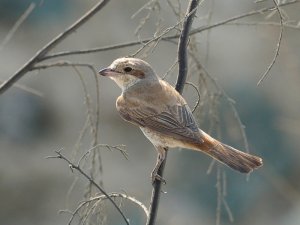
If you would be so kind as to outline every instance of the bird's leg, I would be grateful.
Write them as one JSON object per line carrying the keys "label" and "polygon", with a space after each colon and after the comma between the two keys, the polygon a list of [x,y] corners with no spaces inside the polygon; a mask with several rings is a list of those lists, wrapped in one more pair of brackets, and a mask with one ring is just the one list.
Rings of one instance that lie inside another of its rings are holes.
{"label": "bird's leg", "polygon": [[155,166],[151,174],[152,184],[154,184],[155,180],[158,180],[165,184],[166,184],[166,182],[159,174],[158,176],[158,171],[161,165],[165,158],[166,152],[166,150],[162,147],[157,147],[156,145],[156,149],[158,152],[157,161]]}

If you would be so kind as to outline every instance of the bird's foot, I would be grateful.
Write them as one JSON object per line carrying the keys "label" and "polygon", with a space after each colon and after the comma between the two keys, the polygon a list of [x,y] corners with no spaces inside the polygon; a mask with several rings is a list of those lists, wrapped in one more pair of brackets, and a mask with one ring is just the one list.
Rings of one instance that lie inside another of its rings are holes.
{"label": "bird's foot", "polygon": [[163,182],[161,183],[166,184],[166,180],[161,176],[156,173],[158,172],[153,171],[151,174],[152,185],[155,185],[153,184],[157,181]]}

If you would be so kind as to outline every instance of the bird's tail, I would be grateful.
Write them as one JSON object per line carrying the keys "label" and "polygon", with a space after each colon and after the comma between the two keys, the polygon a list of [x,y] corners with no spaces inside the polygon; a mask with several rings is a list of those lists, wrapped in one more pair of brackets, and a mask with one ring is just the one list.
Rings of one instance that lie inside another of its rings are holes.
{"label": "bird's tail", "polygon": [[208,153],[210,155],[214,158],[232,168],[233,169],[243,173],[248,173],[261,166],[262,166],[262,159],[259,157],[237,150],[232,147],[222,143],[221,143],[213,147]]}
{"label": "bird's tail", "polygon": [[203,151],[215,159],[225,164],[233,169],[238,171],[242,173],[248,173],[261,166],[262,166],[263,163],[261,158],[238,150],[232,147],[222,143],[214,139],[207,134],[203,132],[204,136],[204,143],[202,143],[199,147],[199,149]]}

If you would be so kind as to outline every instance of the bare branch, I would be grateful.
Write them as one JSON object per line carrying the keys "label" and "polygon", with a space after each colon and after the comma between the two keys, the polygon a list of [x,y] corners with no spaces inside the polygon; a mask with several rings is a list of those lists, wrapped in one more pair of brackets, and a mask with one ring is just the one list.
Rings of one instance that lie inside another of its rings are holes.
{"label": "bare branch", "polygon": [[125,145],[114,145],[102,144],[98,144],[92,147],[84,153],[81,157],[78,162],[79,167],[81,163],[81,161],[85,158],[86,158],[87,155],[91,152],[99,148],[105,148],[109,150],[110,151],[116,150],[120,152],[124,157],[124,158],[128,160],[128,154],[126,150],[124,149]]}
{"label": "bare branch", "polygon": [[266,77],[275,63],[276,60],[279,54],[279,52],[282,40],[284,26],[283,23],[283,16],[281,11],[278,5],[277,0],[273,0],[274,3],[280,19],[280,31],[278,39],[277,45],[274,56],[272,60],[267,69],[261,77],[257,84],[258,85],[260,85]]}
{"label": "bare branch", "polygon": [[177,57],[176,60],[174,62],[168,69],[164,74],[165,75],[162,75],[161,79],[164,80],[165,80],[168,75],[172,72],[173,72],[174,68],[177,66],[178,62]]}
{"label": "bare branch", "polygon": [[164,36],[170,32],[171,31],[175,29],[183,22],[184,22],[184,18],[183,20],[176,23],[176,24],[172,26],[167,28],[160,33],[162,34],[157,35],[154,37],[150,39],[145,43],[143,43],[145,41],[140,42],[142,41],[138,42],[141,44],[141,42],[142,44],[143,42],[142,47],[139,48],[135,53],[131,54],[131,57],[135,57],[138,54],[146,47],[153,43],[154,43],[154,47],[157,46],[158,42],[163,39],[163,35]]}
{"label": "bare branch", "polygon": [[77,165],[76,165],[70,161],[67,157],[62,154],[61,151],[55,151],[57,155],[55,156],[50,156],[46,158],[54,158],[61,159],[68,163],[69,166],[71,170],[75,169],[76,170],[86,178],[92,184],[110,201],[120,214],[123,218],[126,224],[129,225],[130,225],[128,220],[125,216],[123,212],[121,210],[117,205],[113,199],[105,192],[103,188],[99,185],[86,173],[80,168],[79,164]]}
{"label": "bare branch", "polygon": [[217,199],[216,219],[216,225],[220,225],[221,223],[221,214],[222,206],[224,207],[228,216],[229,221],[232,223],[234,220],[234,218],[231,210],[226,200],[227,190],[226,178],[226,174],[223,170],[222,172],[221,169],[220,165],[218,165],[217,172],[217,179],[216,186],[218,198]]}
{"label": "bare branch", "polygon": [[[144,40],[114,45],[91,49],[83,50],[61,52],[47,55],[46,54],[73,32],[75,30],[81,26],[97,12],[101,10],[109,0],[103,0],[97,4],[89,11],[82,17],[69,27],[67,30],[60,34],[41,49],[26,63],[7,80],[0,85],[0,94],[4,93],[9,88],[29,71],[33,69],[31,68],[37,63],[47,59],[69,55],[81,54],[85,54],[98,52],[105,51],[127,47],[139,45],[150,41],[154,38],[149,38]],[[299,0],[294,0],[280,4],[276,7],[267,7],[262,9],[256,10],[243,14],[218,22],[214,24],[201,27],[195,29],[190,32],[190,35],[193,35],[234,21],[247,17],[259,14],[270,11],[277,10],[277,7],[281,7],[293,4],[300,2]],[[178,38],[180,35],[169,35],[171,36],[161,37],[162,41]]]}
{"label": "bare branch", "polygon": [[193,20],[196,13],[197,7],[199,3],[199,0],[191,0],[189,4],[188,9],[186,16],[187,17],[183,24],[183,29],[179,38],[178,53],[178,58],[179,72],[176,83],[175,89],[181,94],[182,94],[187,75],[188,67],[187,48],[189,36]]}
{"label": "bare branch", "polygon": [[[149,212],[146,206],[141,202],[137,200],[137,199],[126,194],[120,193],[112,193],[108,195],[111,197],[120,197],[128,200],[140,207],[144,212],[147,218],[149,217]],[[94,198],[97,199],[95,198],[101,199],[107,199],[107,196],[103,195],[99,196]]]}
{"label": "bare branch", "polygon": [[[118,44],[101,47],[82,50],[67,51],[54,53],[43,57],[42,60],[47,60],[53,58],[71,55],[89,54],[92,53],[103,52],[113,50],[140,45],[143,45],[150,41],[153,41],[153,37],[146,39]],[[261,14],[265,12],[272,11],[276,10],[276,7],[267,7],[261,9],[252,11],[239,15],[220,21],[213,24],[204,26],[197,28],[194,29],[190,31],[190,35],[194,35],[217,27],[248,17],[255,15]],[[175,34],[177,35],[172,35],[161,37],[160,36],[160,40],[164,41],[168,41],[174,39],[179,38],[180,34]],[[300,1],[300,0],[294,0],[292,1],[286,2],[279,5],[279,7],[287,6],[293,4],[299,3]]]}
{"label": "bare branch", "polygon": [[42,48],[26,63],[7,80],[1,84],[0,89],[0,94],[4,93],[9,88],[29,71],[30,71],[35,64],[41,61],[44,56],[66,38],[73,32],[81,26],[86,22],[106,5],[109,1],[110,0],[103,0],[99,2],[96,5],[86,13],[79,19],[69,27],[63,32],[58,35]]}
{"label": "bare branch", "polygon": [[[13,84],[13,87],[15,87],[21,90],[37,96],[40,97],[44,97],[44,94],[41,92],[35,89],[25,86],[21,84]],[[3,82],[1,81],[0,81],[1,84]]]}
{"label": "bare branch", "polygon": [[[226,25],[233,25],[250,26],[273,26],[280,27],[281,25],[279,21],[279,23],[275,22],[232,22],[234,23],[229,23]],[[287,21],[285,21],[283,25],[285,29],[286,28],[297,30],[300,30],[300,26],[296,24],[293,24]]]}
{"label": "bare branch", "polygon": [[68,61],[57,61],[57,62],[41,64],[36,66],[32,66],[34,67],[30,68],[30,71],[36,70],[40,70],[49,68],[54,67],[75,67],[73,66],[82,67],[90,67],[94,66],[92,64],[84,63],[76,63]]}
{"label": "bare branch", "polygon": [[[93,202],[95,202],[91,208],[88,211],[83,219],[82,225],[83,224],[85,224],[85,220],[86,222],[88,216],[92,213],[93,210],[95,210],[96,206],[104,200],[108,199],[106,195],[102,195],[94,197],[93,197],[87,200],[82,201],[76,208],[73,212],[68,211],[64,210],[59,212],[69,213],[72,215],[71,216],[68,223],[70,225],[74,219],[76,215],[78,215],[80,210],[84,208],[85,206],[90,204]],[[147,207],[141,202],[135,198],[126,194],[122,193],[110,193],[107,195],[111,198],[119,198],[129,200],[127,201],[131,202],[136,205],[143,210],[147,218],[149,217],[149,213]]]}
{"label": "bare branch", "polygon": [[[178,53],[179,71],[178,78],[176,84],[176,90],[181,94],[184,86],[187,74],[187,47],[189,34],[194,17],[196,13],[197,7],[199,3],[199,0],[191,0],[189,3],[184,22],[183,23],[183,29],[180,36],[178,49]],[[150,210],[149,218],[146,224],[149,225],[154,225],[156,219],[159,202],[161,190],[161,181],[156,179],[153,185],[153,188],[149,212]],[[167,156],[167,148],[165,158],[160,167],[157,174],[161,177],[163,177],[163,173],[166,162]]]}
{"label": "bare branch", "polygon": [[[84,101],[87,107],[87,117],[90,127],[90,132],[92,136],[91,147],[97,146],[98,142],[98,138],[99,118],[99,95],[100,95],[99,91],[98,78],[96,69],[91,65],[85,65],[92,71],[96,86],[96,110],[95,117],[93,113],[92,101],[89,94],[87,85],[83,76],[77,67],[77,66],[73,65],[73,67],[75,71],[78,75],[82,84],[84,95],[85,101]],[[90,174],[93,179],[98,172],[99,172],[101,176],[103,172],[101,154],[96,154],[95,150],[92,155],[92,162],[90,168]],[[90,195],[92,185],[90,183],[87,189]],[[99,163],[98,167],[96,167],[96,162],[97,158]],[[103,183],[101,177],[100,179],[100,184],[102,187]]]}
{"label": "bare branch", "polygon": [[6,36],[0,45],[0,52],[4,47],[11,39],[14,35],[18,29],[22,24],[28,17],[34,9],[36,5],[34,4],[36,3],[31,2],[29,6],[21,16],[15,23],[7,34]]}
{"label": "bare branch", "polygon": [[185,84],[187,84],[193,87],[197,94],[198,98],[196,102],[194,108],[193,106],[192,112],[194,112],[197,108],[199,106],[200,100],[200,96],[201,98],[200,93],[196,85],[190,82],[186,82]]}
{"label": "bare branch", "polygon": [[[249,153],[249,146],[247,136],[245,130],[245,126],[242,122],[240,118],[239,114],[235,106],[235,101],[231,98],[228,95],[225,91],[214,78],[210,76],[206,69],[200,63],[196,58],[194,54],[191,51],[189,52],[192,58],[197,64],[197,66],[202,72],[213,84],[218,91],[219,89],[219,94],[221,94],[223,98],[224,97],[226,101],[229,105],[240,130],[240,132],[242,136],[243,143],[246,151],[247,152]],[[210,163],[212,164],[209,167],[208,172],[209,174],[211,170],[214,163]]]}

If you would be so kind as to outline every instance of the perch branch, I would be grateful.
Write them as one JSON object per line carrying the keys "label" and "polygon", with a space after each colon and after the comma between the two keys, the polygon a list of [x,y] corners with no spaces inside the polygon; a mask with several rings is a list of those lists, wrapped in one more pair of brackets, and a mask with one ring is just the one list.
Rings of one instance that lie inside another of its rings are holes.
{"label": "perch branch", "polygon": [[[188,66],[187,61],[187,47],[190,31],[194,16],[195,16],[197,7],[199,3],[199,0],[191,0],[189,3],[184,22],[183,27],[181,34],[179,38],[178,55],[179,68],[179,72],[176,84],[176,89],[181,95],[186,79]],[[152,197],[151,197],[149,218],[146,225],[154,225],[156,219],[159,202],[161,190],[161,181],[156,179],[153,185]],[[158,171],[159,176],[163,177],[163,173],[167,157],[167,150],[166,155],[164,160],[161,165]]]}

